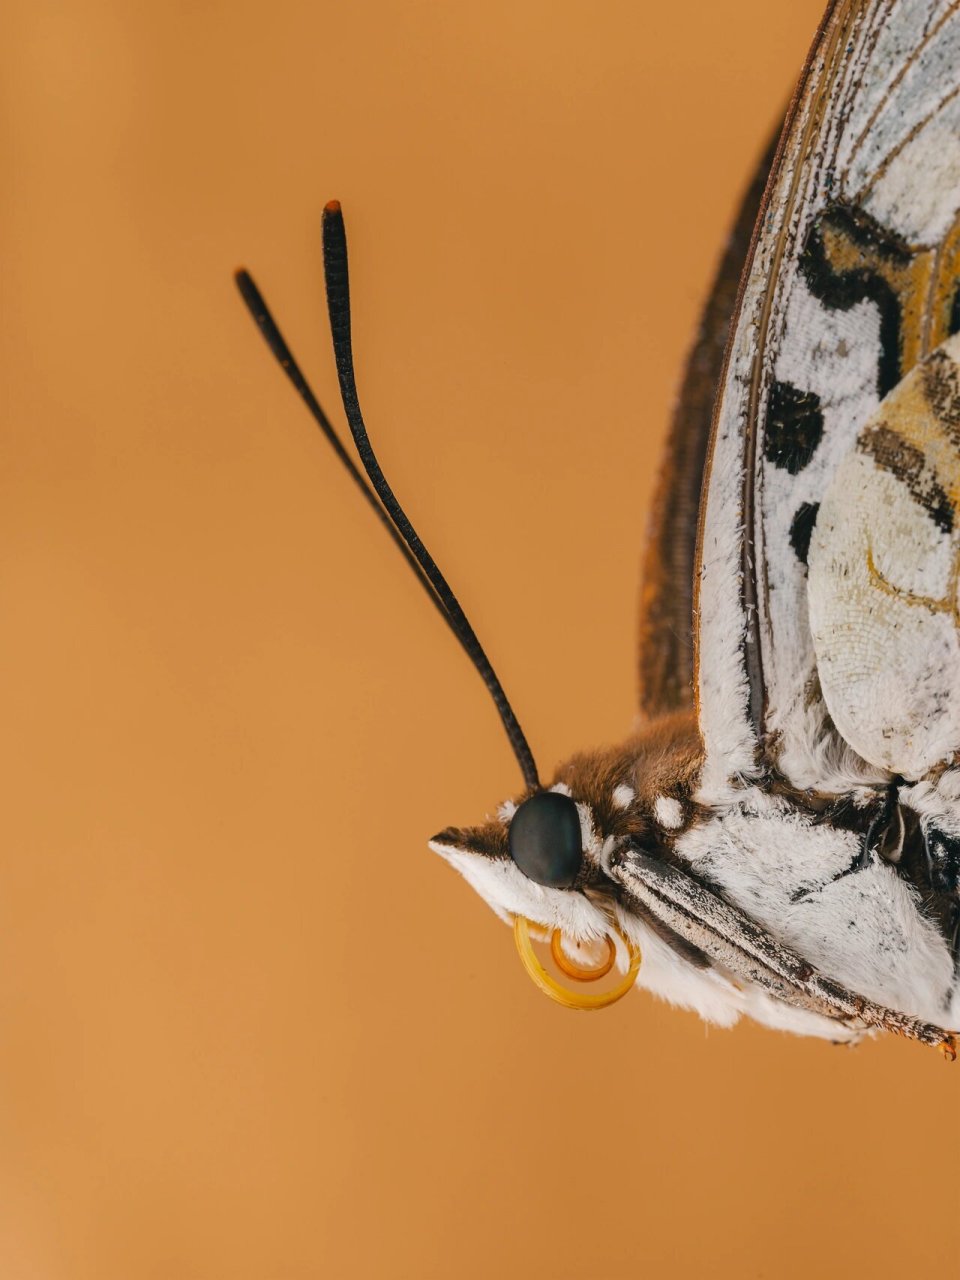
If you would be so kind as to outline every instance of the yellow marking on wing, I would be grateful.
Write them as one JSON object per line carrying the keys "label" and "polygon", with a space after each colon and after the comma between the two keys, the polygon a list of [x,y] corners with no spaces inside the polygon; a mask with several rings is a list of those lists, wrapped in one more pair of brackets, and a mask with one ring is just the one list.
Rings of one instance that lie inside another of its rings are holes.
{"label": "yellow marking on wing", "polygon": [[957,601],[957,589],[960,582],[960,548],[955,547],[948,586],[947,594],[940,599],[904,590],[891,583],[877,566],[874,558],[872,542],[868,541],[866,559],[867,570],[872,585],[887,595],[912,608],[922,608],[933,613],[952,615],[955,628],[960,632],[960,613]]}
{"label": "yellow marking on wing", "polygon": [[925,355],[941,344],[950,334],[954,302],[960,282],[960,216],[959,214],[939,245],[935,246],[933,263],[928,282],[928,293],[925,308],[922,348]]}
{"label": "yellow marking on wing", "polygon": [[911,254],[905,261],[894,261],[879,245],[875,248],[851,240],[842,228],[825,221],[821,231],[824,252],[830,266],[836,274],[864,271],[885,283],[896,297],[900,314],[899,356],[901,376],[905,375],[950,335],[954,301],[960,281],[960,212],[942,240],[934,246],[920,247],[910,246]]}
{"label": "yellow marking on wing", "polygon": [[960,452],[948,427],[941,421],[926,395],[921,371],[915,369],[903,380],[889,397],[881,411],[884,425],[921,454],[946,495],[955,516],[960,512]]}

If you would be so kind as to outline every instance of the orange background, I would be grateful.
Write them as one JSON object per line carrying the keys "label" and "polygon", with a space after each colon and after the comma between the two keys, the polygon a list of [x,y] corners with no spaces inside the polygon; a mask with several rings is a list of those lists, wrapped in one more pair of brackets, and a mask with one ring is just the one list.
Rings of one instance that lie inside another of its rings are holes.
{"label": "orange background", "polygon": [[0,441],[0,1274],[13,1280],[298,1280],[315,1277],[901,1276],[949,1267],[956,1240],[960,1075],[927,1051],[888,1039],[849,1052],[748,1027],[722,1033],[640,995],[591,1020],[544,1002],[521,972],[507,931],[424,843],[440,826],[477,819],[518,786],[517,769],[478,681],[341,473],[243,314],[230,277],[240,260],[253,268],[329,406],[337,399],[320,283],[319,212],[331,195],[343,200],[351,239],[359,373],[369,424],[387,471],[487,643],[544,769],[573,750],[623,736],[634,712],[635,575],[654,469],[685,344],[737,195],[796,75],[820,14],[820,0],[700,2],[537,0],[228,3],[14,0],[3,39],[3,429]]}

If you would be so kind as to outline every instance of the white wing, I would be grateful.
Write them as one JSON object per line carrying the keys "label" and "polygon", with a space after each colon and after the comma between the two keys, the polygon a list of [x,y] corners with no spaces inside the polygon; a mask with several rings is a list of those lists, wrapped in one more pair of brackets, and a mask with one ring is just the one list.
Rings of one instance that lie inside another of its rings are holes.
{"label": "white wing", "polygon": [[834,791],[888,776],[883,762],[863,760],[835,729],[822,695],[807,603],[807,554],[820,504],[882,398],[960,324],[957,279],[960,262],[960,3],[943,0],[836,0],[824,19],[787,122],[743,286],[718,400],[701,525],[697,589],[699,714],[706,754],[704,798],[723,796],[732,780],[774,768],[794,786]]}

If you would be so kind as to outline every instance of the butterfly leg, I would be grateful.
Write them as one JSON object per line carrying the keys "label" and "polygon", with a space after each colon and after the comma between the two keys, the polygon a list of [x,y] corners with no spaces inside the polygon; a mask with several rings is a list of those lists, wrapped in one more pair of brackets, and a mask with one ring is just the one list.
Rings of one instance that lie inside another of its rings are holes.
{"label": "butterfly leg", "polygon": [[896,786],[891,786],[885,794],[881,806],[870,822],[861,839],[859,850],[849,865],[829,880],[819,885],[797,890],[791,897],[794,902],[804,901],[830,885],[873,866],[878,859],[894,864],[900,861],[906,839],[906,823],[903,810],[897,801]]}
{"label": "butterfly leg", "polygon": [[877,1004],[839,984],[773,937],[757,922],[688,872],[659,860],[634,847],[622,847],[610,859],[611,876],[619,882],[625,900],[633,911],[641,905],[734,978],[757,987],[787,1004],[831,1018],[852,1031],[876,1026],[939,1048],[951,1060],[956,1057],[956,1039],[951,1031]]}

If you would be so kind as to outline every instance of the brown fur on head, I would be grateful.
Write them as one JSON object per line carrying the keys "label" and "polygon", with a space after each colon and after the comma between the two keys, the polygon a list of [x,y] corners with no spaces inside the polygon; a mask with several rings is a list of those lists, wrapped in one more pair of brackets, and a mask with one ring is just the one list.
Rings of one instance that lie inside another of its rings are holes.
{"label": "brown fur on head", "polygon": [[614,848],[629,842],[667,856],[676,837],[699,815],[693,795],[702,759],[701,741],[693,713],[683,712],[656,720],[618,746],[580,753],[558,767],[549,789],[569,794],[576,803],[580,818],[584,857],[580,875],[571,889],[550,889],[529,880],[512,861],[509,850],[509,826],[517,807],[534,793],[530,790],[500,807],[497,818],[469,828],[447,828],[431,840],[431,847],[449,860],[503,918],[523,914],[546,925],[562,925],[575,935],[596,932],[600,925],[586,908],[590,897],[615,895],[615,887],[604,866]]}
{"label": "brown fur on head", "polygon": [[[692,796],[699,774],[702,757],[701,739],[692,713],[679,713],[652,722],[621,745],[578,754],[557,768],[553,785],[559,783],[568,786],[574,798],[589,805],[599,828],[606,831],[616,828],[617,834],[631,836],[642,842],[647,838],[659,843],[662,830],[654,817],[659,798],[676,799],[683,812],[683,827],[687,825],[696,809]],[[615,803],[614,793],[621,786],[629,787],[636,797],[626,809]]]}

